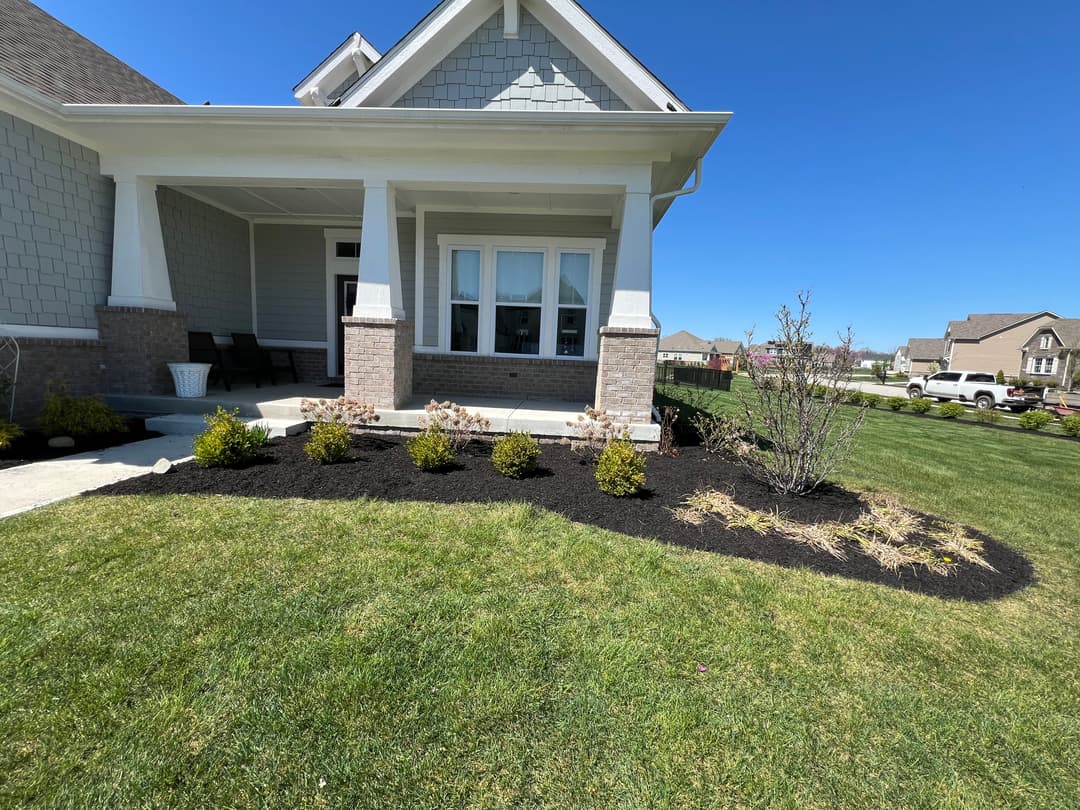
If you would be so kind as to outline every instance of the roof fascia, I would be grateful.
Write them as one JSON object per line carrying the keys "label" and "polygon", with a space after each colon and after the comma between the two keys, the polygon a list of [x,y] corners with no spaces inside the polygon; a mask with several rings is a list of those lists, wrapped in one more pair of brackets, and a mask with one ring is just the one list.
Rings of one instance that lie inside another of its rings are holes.
{"label": "roof fascia", "polygon": [[340,107],[370,106],[388,106],[405,93],[477,28],[501,7],[501,0],[445,0],[400,41],[349,90],[341,98]]}
{"label": "roof fascia", "polygon": [[[65,111],[65,105],[41,93],[35,89],[5,75],[0,75],[0,110],[68,139],[97,150],[97,145],[90,139],[81,136],[74,130],[70,128]],[[182,106],[180,105],[160,105],[164,106]]]}
{"label": "roof fascia", "polygon": [[1051,311],[1042,311],[1033,314],[1029,317],[1021,319],[1006,326],[982,335],[974,340],[983,340],[1018,327],[1035,319],[1046,316],[1051,316],[1055,318],[1061,317]]}
{"label": "roof fascia", "polygon": [[381,55],[359,32],[354,32],[311,73],[294,88],[294,97],[303,104],[310,104],[314,92],[317,88],[324,93],[334,88],[342,82],[354,71],[362,76],[365,71],[357,58],[358,54],[373,67],[381,59]]}

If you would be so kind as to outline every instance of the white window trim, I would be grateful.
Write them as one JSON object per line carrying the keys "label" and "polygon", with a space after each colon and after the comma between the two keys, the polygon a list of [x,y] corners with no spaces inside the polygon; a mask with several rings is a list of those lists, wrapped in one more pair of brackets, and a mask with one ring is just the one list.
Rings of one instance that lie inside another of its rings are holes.
{"label": "white window trim", "polygon": [[[447,354],[528,359],[556,359],[570,361],[596,361],[599,353],[599,322],[603,257],[607,240],[603,238],[539,237],[439,234],[439,300],[440,314],[439,352]],[[539,354],[507,354],[494,352],[495,272],[495,252],[501,249],[516,249],[544,253],[544,302],[541,309],[541,350]],[[478,352],[450,352],[450,256],[452,250],[479,250],[481,254],[481,284]],[[557,353],[559,254],[566,253],[590,253],[589,299],[586,309],[586,340],[584,356],[571,358]]]}
{"label": "white window trim", "polygon": [[1039,348],[1043,350],[1051,348],[1051,335],[1043,335],[1040,337]]}

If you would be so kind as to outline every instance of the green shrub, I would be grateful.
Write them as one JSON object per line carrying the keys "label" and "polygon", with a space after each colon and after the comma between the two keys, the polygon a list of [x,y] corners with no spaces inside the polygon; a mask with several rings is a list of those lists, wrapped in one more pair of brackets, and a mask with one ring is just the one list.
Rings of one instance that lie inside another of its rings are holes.
{"label": "green shrub", "polygon": [[1062,423],[1062,429],[1066,435],[1074,437],[1080,437],[1080,414],[1073,414],[1063,418]]}
{"label": "green shrub", "polygon": [[445,431],[436,426],[431,426],[409,439],[406,446],[409,454],[416,466],[423,471],[435,471],[443,469],[451,463],[455,456],[450,435]]}
{"label": "green shrub", "polygon": [[812,385],[811,393],[814,398],[822,399],[826,397],[830,390],[827,386],[819,384]]}
{"label": "green shrub", "polygon": [[539,443],[526,432],[515,432],[498,439],[494,444],[491,458],[493,465],[498,472],[504,476],[518,479],[526,477],[534,473],[541,453]]}
{"label": "green shrub", "polygon": [[37,421],[42,432],[50,436],[71,436],[115,432],[126,432],[128,428],[124,420],[102,401],[95,397],[72,397],[65,392],[53,390],[48,393],[41,413]]}
{"label": "green shrub", "polygon": [[886,404],[892,411],[900,411],[908,406],[908,400],[902,397],[890,397],[886,399]]}
{"label": "green shrub", "polygon": [[859,391],[850,391],[846,396],[846,402],[851,405],[862,406],[865,404],[865,395]]}
{"label": "green shrub", "polygon": [[950,419],[960,418],[964,416],[966,412],[965,406],[958,402],[944,402],[938,408],[938,415],[943,418]]}
{"label": "green shrub", "polygon": [[237,467],[251,462],[256,457],[258,450],[268,442],[269,430],[265,426],[255,425],[248,427],[237,417],[238,409],[229,412],[218,406],[214,415],[205,415],[208,428],[194,439],[193,454],[197,463],[205,467]]}
{"label": "green shrub", "polygon": [[646,461],[643,453],[639,452],[629,439],[620,439],[610,443],[601,453],[597,465],[595,476],[601,492],[618,497],[636,494],[644,485],[646,480],[645,471]]}
{"label": "green shrub", "polygon": [[1024,413],[1020,416],[1018,422],[1021,427],[1028,430],[1038,430],[1044,428],[1053,420],[1053,416],[1049,412],[1042,410],[1032,410]]}
{"label": "green shrub", "polygon": [[909,407],[912,412],[920,414],[926,414],[932,409],[933,405],[932,401],[926,398],[915,398],[910,401]]}
{"label": "green shrub", "polygon": [[872,393],[865,393],[863,396],[863,404],[870,409],[876,409],[881,403],[884,398],[880,395]]}
{"label": "green shrub", "polygon": [[23,435],[22,429],[15,424],[0,418],[0,450],[5,450],[10,447],[12,443]]}
{"label": "green shrub", "polygon": [[1003,370],[999,369],[996,373],[995,378],[995,383],[999,385],[1006,385],[1006,378],[1005,374]]}
{"label": "green shrub", "polygon": [[1000,413],[995,409],[989,408],[987,409],[977,409],[974,411],[974,415],[977,422],[984,424],[996,424],[1000,422],[1001,418]]}
{"label": "green shrub", "polygon": [[332,421],[328,422],[319,422],[313,425],[310,431],[310,437],[306,443],[304,449],[308,456],[320,464],[330,464],[342,461],[347,457],[350,446],[350,435],[349,426],[343,422]]}

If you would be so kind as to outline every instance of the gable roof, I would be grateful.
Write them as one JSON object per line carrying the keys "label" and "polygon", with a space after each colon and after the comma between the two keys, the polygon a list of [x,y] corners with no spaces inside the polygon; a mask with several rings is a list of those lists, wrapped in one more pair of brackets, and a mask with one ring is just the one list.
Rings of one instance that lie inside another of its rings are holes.
{"label": "gable roof", "polygon": [[1036,336],[1046,331],[1052,331],[1065,349],[1080,349],[1080,319],[1066,319],[1062,318],[1041,327],[1033,333],[1025,345],[1029,344]]}
{"label": "gable roof", "polygon": [[109,104],[184,104],[184,102],[100,47],[27,0],[0,0],[0,71],[61,103]]}
{"label": "gable roof", "polygon": [[954,340],[981,340],[995,333],[1018,325],[1044,315],[1048,315],[1057,318],[1055,314],[1049,311],[1031,313],[1008,313],[970,314],[965,321],[952,321],[948,324],[946,335]]}
{"label": "gable roof", "polygon": [[945,343],[944,339],[934,338],[935,339],[914,338],[910,338],[908,342],[908,356],[910,360],[931,360],[936,361],[941,359],[944,355]]}
{"label": "gable roof", "polygon": [[[519,0],[444,0],[341,95],[340,106],[390,107],[478,29],[504,8],[504,2],[517,8]],[[520,0],[520,11],[529,13],[632,110],[689,112],[685,104],[574,0]]]}
{"label": "gable roof", "polygon": [[737,354],[742,350],[743,345],[740,341],[725,339],[715,339],[712,344],[717,354]]}
{"label": "gable roof", "polygon": [[659,351],[676,352],[696,352],[705,353],[710,351],[713,344],[696,336],[686,330],[682,330],[659,341],[658,347]]}

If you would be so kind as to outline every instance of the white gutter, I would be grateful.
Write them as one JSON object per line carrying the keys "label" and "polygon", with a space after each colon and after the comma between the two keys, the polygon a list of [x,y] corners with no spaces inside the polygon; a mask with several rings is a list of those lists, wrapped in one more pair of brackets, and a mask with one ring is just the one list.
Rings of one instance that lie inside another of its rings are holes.
{"label": "white gutter", "polygon": [[652,204],[663,200],[676,198],[693,194],[697,192],[700,188],[702,183],[703,165],[703,158],[698,158],[695,167],[695,181],[692,187],[664,193],[653,195],[651,199]]}

